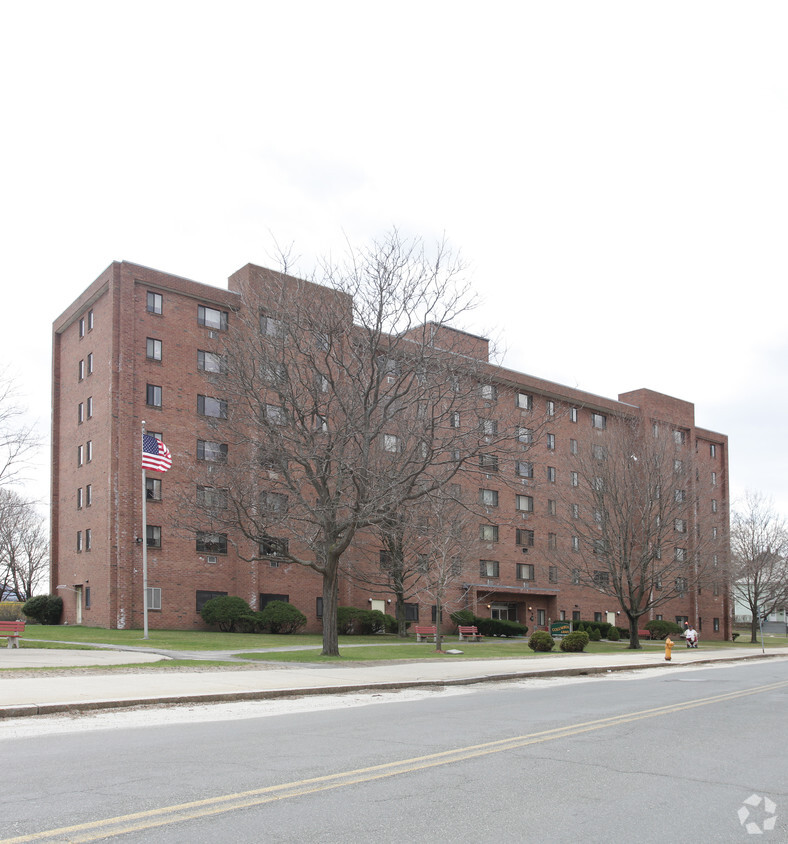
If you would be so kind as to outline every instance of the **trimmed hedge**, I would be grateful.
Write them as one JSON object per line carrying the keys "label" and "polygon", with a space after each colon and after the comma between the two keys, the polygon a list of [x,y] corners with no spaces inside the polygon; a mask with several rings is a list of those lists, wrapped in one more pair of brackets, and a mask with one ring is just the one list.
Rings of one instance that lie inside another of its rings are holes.
{"label": "trimmed hedge", "polygon": [[643,627],[649,631],[652,639],[664,639],[669,635],[679,635],[683,632],[681,627],[674,622],[663,620],[653,620],[647,622]]}
{"label": "trimmed hedge", "polygon": [[25,620],[22,603],[17,601],[7,601],[3,602],[0,602],[0,620],[7,621],[12,621],[16,620],[23,621]]}
{"label": "trimmed hedge", "polygon": [[583,652],[589,641],[589,634],[584,631],[575,631],[562,638],[560,645],[560,649],[565,652]]}
{"label": "trimmed hedge", "polygon": [[306,625],[307,619],[305,615],[289,602],[275,600],[269,602],[259,614],[261,626],[273,634],[293,634]]}
{"label": "trimmed hedge", "polygon": [[397,619],[378,610],[370,610],[339,606],[337,612],[338,633],[345,635],[370,635],[378,633],[386,633],[397,632]]}
{"label": "trimmed hedge", "polygon": [[531,636],[528,643],[529,648],[536,652],[550,652],[554,646],[554,640],[547,631],[536,630]]}
{"label": "trimmed hedge", "polygon": [[58,625],[62,614],[63,606],[63,602],[62,598],[56,595],[42,595],[30,599],[22,606],[22,611],[27,618],[44,625]]}
{"label": "trimmed hedge", "polygon": [[237,628],[242,627],[245,620],[252,615],[252,610],[246,601],[237,596],[226,595],[213,598],[205,603],[200,612],[201,616],[206,623],[218,626],[221,632],[236,632]]}
{"label": "trimmed hedge", "polygon": [[450,614],[451,621],[457,626],[476,626],[481,636],[496,637],[521,637],[526,635],[528,631],[528,626],[512,620],[493,619],[476,616],[469,610],[461,610]]}

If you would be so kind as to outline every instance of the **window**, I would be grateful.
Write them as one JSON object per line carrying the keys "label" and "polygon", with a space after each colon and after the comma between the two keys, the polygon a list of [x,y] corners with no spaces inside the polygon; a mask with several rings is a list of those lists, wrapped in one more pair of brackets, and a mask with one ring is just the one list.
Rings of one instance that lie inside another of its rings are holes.
{"label": "window", "polygon": [[529,462],[523,461],[516,461],[516,472],[519,477],[526,478],[533,478],[533,464]]}
{"label": "window", "polygon": [[479,457],[480,467],[483,472],[490,473],[498,472],[498,457],[495,455],[482,453]]}
{"label": "window", "polygon": [[460,413],[457,411],[455,411],[450,413],[449,421],[450,427],[455,428],[460,428]]}
{"label": "window", "polygon": [[385,451],[391,453],[397,453],[401,451],[401,445],[399,436],[389,434],[385,434],[383,440],[383,446]]}
{"label": "window", "polygon": [[484,542],[498,542],[498,525],[482,524],[480,527],[480,540]]}
{"label": "window", "polygon": [[82,509],[83,505],[83,490],[80,486],[77,490],[77,509]]}
{"label": "window", "polygon": [[555,416],[555,402],[552,400],[546,400],[546,411],[548,416]]}
{"label": "window", "polygon": [[534,581],[534,566],[530,564],[516,564],[516,576],[518,580],[530,581]]}
{"label": "window", "polygon": [[551,550],[555,550],[557,547],[557,534],[551,531],[548,535],[548,548]]}
{"label": "window", "polygon": [[480,577],[485,578],[495,578],[499,577],[499,562],[490,560],[480,560]]}
{"label": "window", "polygon": [[161,546],[161,527],[154,525],[146,525],[146,541],[147,547],[160,548]]}
{"label": "window", "polygon": [[601,588],[605,588],[609,586],[610,580],[610,574],[608,571],[596,570],[593,573],[593,579],[594,585]]}
{"label": "window", "polygon": [[688,582],[686,578],[677,578],[675,582],[676,589],[679,595],[679,597],[683,597],[687,590],[688,586]]}
{"label": "window", "polygon": [[85,586],[84,593],[85,609],[90,609],[91,605],[91,586]]}
{"label": "window", "polygon": [[570,439],[570,452],[573,456],[578,454],[578,441],[575,439]]}
{"label": "window", "polygon": [[148,337],[146,340],[146,357],[151,360],[160,361],[162,360],[162,340]]}
{"label": "window", "polygon": [[76,538],[76,548],[77,552],[82,552],[83,548],[83,536],[82,531],[77,531]]}
{"label": "window", "polygon": [[488,436],[497,434],[497,423],[495,420],[485,419],[480,419],[479,422],[482,433]]}
{"label": "window", "polygon": [[288,551],[289,544],[287,539],[264,536],[259,545],[259,552],[261,557],[280,557],[286,555]]}
{"label": "window", "polygon": [[555,450],[555,435],[549,432],[546,436],[546,445],[548,450]]}
{"label": "window", "polygon": [[288,509],[288,497],[286,494],[271,492],[266,492],[261,495],[261,507],[264,512],[270,512],[285,513]]}
{"label": "window", "polygon": [[716,617],[714,618],[713,619],[713,628],[714,632],[719,632],[720,628],[720,619]]}
{"label": "window", "polygon": [[216,442],[197,440],[197,459],[212,462],[226,462],[228,452],[228,448],[227,444]]}
{"label": "window", "polygon": [[148,477],[146,475],[146,501],[162,501],[162,483],[160,479]]}
{"label": "window", "polygon": [[493,385],[487,384],[483,384],[480,389],[482,399],[488,401],[496,401],[498,396],[497,395],[497,388]]}
{"label": "window", "polygon": [[529,394],[521,392],[516,393],[516,406],[521,409],[531,411],[533,404],[532,396]]}
{"label": "window", "polygon": [[554,584],[558,583],[558,566],[550,566],[548,570],[548,579],[549,583]]}
{"label": "window", "polygon": [[222,488],[197,485],[197,501],[200,506],[211,511],[217,511],[227,509],[228,495],[228,490]]}
{"label": "window", "polygon": [[81,340],[85,335],[85,318],[80,318],[78,325],[79,330],[78,335]]}
{"label": "window", "polygon": [[222,591],[218,591],[196,590],[196,612],[199,614],[204,605],[210,600],[216,597],[226,596],[229,593]]}
{"label": "window", "polygon": [[81,401],[78,405],[78,411],[77,415],[78,419],[78,424],[82,424],[84,420],[84,405]]}
{"label": "window", "polygon": [[227,402],[224,400],[202,395],[198,395],[197,400],[197,410],[199,414],[207,417],[227,419]]}
{"label": "window", "polygon": [[323,618],[323,600],[322,596],[316,598],[316,618]]}
{"label": "window", "polygon": [[578,422],[578,408],[574,407],[570,407],[570,420],[573,424]]}
{"label": "window", "polygon": [[710,444],[710,457],[715,458],[716,456],[716,444]]}
{"label": "window", "polygon": [[533,530],[517,529],[516,532],[516,545],[524,547],[533,547],[534,545],[535,534]]}
{"label": "window", "polygon": [[[571,576],[571,581],[573,585],[580,585],[580,574],[578,569],[573,569]],[[580,612],[576,610],[573,614],[573,619],[580,619]]]}
{"label": "window", "polygon": [[161,609],[161,596],[162,590],[158,587],[147,587],[147,606],[149,610],[160,611]]}
{"label": "window", "polygon": [[89,375],[94,372],[94,356],[92,352],[87,355],[87,374]]}
{"label": "window", "polygon": [[547,470],[547,478],[548,482],[554,483],[556,480],[556,468],[548,465]]}
{"label": "window", "polygon": [[576,487],[579,485],[579,477],[577,471],[571,471],[570,474],[570,480],[571,486]]}
{"label": "window", "polygon": [[571,515],[573,519],[579,519],[579,505],[576,503],[571,503],[570,507]]}
{"label": "window", "polygon": [[162,387],[157,385],[147,384],[146,387],[146,405],[153,407],[162,407]]}
{"label": "window", "polygon": [[198,349],[198,370],[203,371],[217,373],[222,373],[226,371],[226,366],[224,357],[220,354]]}
{"label": "window", "polygon": [[227,554],[227,535],[222,533],[214,533],[198,531],[196,538],[196,549],[198,553],[219,554]]}
{"label": "window", "polygon": [[681,533],[687,533],[687,520],[677,518],[674,523],[675,531]]}
{"label": "window", "polygon": [[711,484],[714,488],[717,484],[717,473],[713,471],[711,473]]}
{"label": "window", "polygon": [[713,526],[712,529],[712,537],[713,539],[717,539],[718,535],[718,530],[717,526]]}
{"label": "window", "polygon": [[92,485],[87,483],[85,490],[85,506],[89,508],[92,504]]}
{"label": "window", "polygon": [[405,621],[418,622],[419,618],[419,605],[416,603],[405,603]]}
{"label": "window", "polygon": [[85,364],[84,359],[78,362],[78,380],[80,381],[84,379],[85,375]]}
{"label": "window", "polygon": [[289,594],[271,593],[260,593],[259,598],[259,610],[262,611],[269,604],[274,601],[279,601],[289,603]]}
{"label": "window", "polygon": [[265,409],[265,417],[269,424],[278,425],[284,425],[286,421],[285,414],[283,408],[280,406],[270,404],[266,404]]}
{"label": "window", "polygon": [[557,503],[555,499],[548,499],[547,504],[547,511],[548,515],[555,516],[557,511]]}
{"label": "window", "polygon": [[533,434],[532,429],[524,427],[518,427],[518,441],[525,444],[531,444],[532,442]]}
{"label": "window", "polygon": [[198,324],[207,328],[215,330],[226,330],[228,325],[228,312],[204,306],[198,306]]}
{"label": "window", "polygon": [[91,462],[93,458],[93,444],[91,440],[86,441],[86,451],[85,449],[86,457],[86,462]]}
{"label": "window", "polygon": [[580,544],[579,537],[575,535],[571,539],[571,547],[573,552],[579,552],[580,548]]}
{"label": "window", "polygon": [[686,441],[686,435],[685,431],[679,430],[674,430],[673,433],[674,443],[677,445],[684,445]]}
{"label": "window", "polygon": [[591,419],[592,427],[598,429],[606,429],[606,415],[597,413],[591,413]]}
{"label": "window", "polygon": [[85,550],[90,552],[92,545],[92,529],[85,529]]}
{"label": "window", "polygon": [[718,511],[718,506],[717,501],[716,499],[712,499],[711,504],[711,509],[712,513],[717,513]]}
{"label": "window", "polygon": [[87,327],[88,331],[92,331],[94,327],[94,313],[92,309],[88,311],[87,318]]}
{"label": "window", "polygon": [[605,460],[607,456],[607,451],[605,447],[601,445],[597,444],[592,444],[592,454],[595,459],[600,462]]}
{"label": "window", "polygon": [[87,418],[89,419],[93,417],[93,397],[89,396],[86,402]]}
{"label": "window", "polygon": [[602,557],[606,556],[609,552],[610,545],[607,540],[603,539],[594,539],[593,546],[594,554],[597,556]]}
{"label": "window", "polygon": [[516,495],[516,510],[523,512],[533,512],[533,497],[525,495]]}
{"label": "window", "polygon": [[84,462],[84,445],[77,445],[77,467],[82,466]]}
{"label": "window", "polygon": [[498,507],[498,491],[489,489],[479,489],[479,495],[480,503],[486,506],[493,507]]}
{"label": "window", "polygon": [[148,313],[160,315],[163,313],[163,298],[162,294],[156,293],[148,290],[147,295],[147,301],[146,308]]}
{"label": "window", "polygon": [[260,328],[262,335],[270,337],[282,337],[284,334],[284,324],[281,320],[274,317],[269,314],[261,313],[260,320]]}
{"label": "window", "polygon": [[687,558],[687,553],[686,548],[676,547],[674,553],[674,557],[675,561],[680,562],[685,562]]}
{"label": "window", "polygon": [[686,501],[686,490],[680,489],[674,490],[674,501],[677,503],[682,503]]}

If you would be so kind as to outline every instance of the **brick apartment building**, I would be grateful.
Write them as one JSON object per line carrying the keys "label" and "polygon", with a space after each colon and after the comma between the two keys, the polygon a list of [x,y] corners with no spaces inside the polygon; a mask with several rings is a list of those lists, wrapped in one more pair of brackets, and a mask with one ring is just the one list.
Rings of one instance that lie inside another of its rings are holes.
{"label": "brick apartment building", "polygon": [[[254,561],[242,560],[231,542],[216,550],[176,526],[177,490],[194,483],[195,470],[209,472],[211,458],[219,447],[199,405],[226,318],[242,308],[241,291],[262,270],[249,264],[231,276],[227,291],[123,261],[111,264],[53,324],[53,359],[51,579],[64,601],[66,622],[114,628],[143,627],[142,541],[148,550],[149,621],[151,628],[203,628],[199,607],[216,594],[240,595],[256,609],[275,597],[289,600],[307,616],[309,631],[321,630],[321,577],[313,571],[278,557],[274,548]],[[556,500],[564,501],[572,473],[570,456],[603,440],[605,419],[625,415],[662,425],[682,442],[688,500],[694,503],[694,524],[715,542],[710,551],[723,570],[728,556],[729,513],[727,436],[695,427],[693,404],[643,389],[621,394],[613,401],[514,371],[497,369],[488,395],[508,416],[537,412],[547,421],[533,459],[543,480],[516,497],[500,487],[492,471],[484,481],[476,475],[462,481],[474,497],[502,514],[481,527],[477,546],[455,587],[456,598],[478,615],[514,619],[533,629],[563,619],[604,620],[627,626],[612,599],[576,583],[552,562],[547,546],[570,549],[573,538],[555,514]],[[723,582],[713,588],[692,588],[657,610],[667,620],[689,619],[709,639],[730,637],[729,588]],[[142,537],[141,421],[172,450],[173,466],[165,475],[148,474],[146,491],[148,532]],[[392,611],[392,594],[342,578],[338,604]],[[464,353],[486,360],[487,340],[466,335]],[[411,619],[428,623],[433,606],[413,602],[407,607]]]}

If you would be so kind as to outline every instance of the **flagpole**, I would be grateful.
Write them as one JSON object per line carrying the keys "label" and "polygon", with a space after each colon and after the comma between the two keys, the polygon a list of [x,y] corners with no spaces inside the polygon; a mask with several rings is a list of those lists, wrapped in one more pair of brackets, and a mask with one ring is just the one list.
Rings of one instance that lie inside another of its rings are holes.
{"label": "flagpole", "polygon": [[[143,583],[143,606],[144,626],[143,639],[148,639],[148,607],[147,574],[147,500],[146,477],[146,470],[144,464],[142,464],[142,561]],[[144,441],[146,421],[142,420],[142,433],[141,448]]]}

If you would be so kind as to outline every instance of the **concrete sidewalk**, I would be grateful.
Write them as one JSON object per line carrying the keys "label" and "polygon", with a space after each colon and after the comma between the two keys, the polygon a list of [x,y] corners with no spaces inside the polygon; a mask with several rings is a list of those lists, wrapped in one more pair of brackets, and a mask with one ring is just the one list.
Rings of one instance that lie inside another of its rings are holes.
{"label": "concrete sidewalk", "polygon": [[[600,654],[572,654],[525,658],[483,660],[438,658],[422,662],[335,665],[262,663],[239,670],[196,669],[191,671],[145,670],[143,663],[162,659],[162,653],[122,650],[0,649],[0,669],[15,667],[60,668],[73,666],[126,664],[141,667],[134,673],[72,674],[44,677],[0,673],[0,719],[60,712],[160,704],[221,702],[367,690],[380,690],[465,684],[532,677],[584,675],[645,668],[668,670],[683,666],[763,658],[758,646],[744,649],[674,649],[672,662],[666,663],[663,650]],[[766,658],[787,659],[788,648],[766,650]],[[222,659],[215,652],[211,658]]]}

